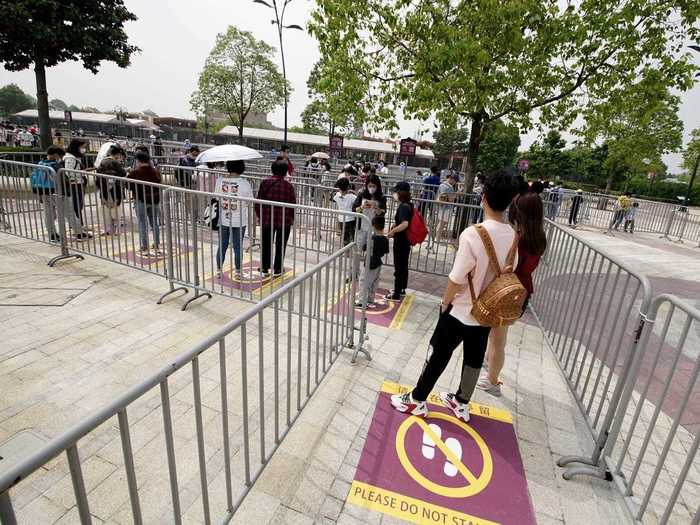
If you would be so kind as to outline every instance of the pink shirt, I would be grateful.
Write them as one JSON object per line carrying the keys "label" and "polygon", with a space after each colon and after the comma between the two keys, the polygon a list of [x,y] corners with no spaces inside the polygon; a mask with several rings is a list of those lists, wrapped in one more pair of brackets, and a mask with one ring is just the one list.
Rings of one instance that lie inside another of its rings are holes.
{"label": "pink shirt", "polygon": [[[452,304],[451,315],[461,322],[466,325],[478,326],[480,324],[471,316],[472,302],[468,284],[468,274],[473,271],[473,278],[474,290],[477,298],[481,292],[495,277],[489,266],[488,256],[482,240],[473,226],[463,231],[459,239],[459,246],[449,278],[453,282],[464,286],[463,290],[457,294]],[[501,269],[505,266],[506,259],[515,237],[515,232],[509,224],[487,219],[482,225],[490,235]],[[517,266],[517,254],[513,266]]]}

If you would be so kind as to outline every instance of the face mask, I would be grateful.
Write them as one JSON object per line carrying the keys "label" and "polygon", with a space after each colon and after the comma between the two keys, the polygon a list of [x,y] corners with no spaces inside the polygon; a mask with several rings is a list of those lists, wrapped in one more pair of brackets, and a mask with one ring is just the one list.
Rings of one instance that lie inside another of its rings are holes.
{"label": "face mask", "polygon": [[376,193],[376,188],[374,187],[369,186],[367,189],[368,189],[369,194],[373,195],[374,194]]}

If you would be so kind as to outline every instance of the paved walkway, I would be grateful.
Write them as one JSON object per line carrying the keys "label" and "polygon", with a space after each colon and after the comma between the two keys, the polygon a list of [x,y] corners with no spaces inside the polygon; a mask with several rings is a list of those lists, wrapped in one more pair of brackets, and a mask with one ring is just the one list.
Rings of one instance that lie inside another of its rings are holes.
{"label": "paved walkway", "polygon": [[[180,313],[181,300],[158,306],[154,304],[164,285],[163,279],[92,258],[51,270],[44,265],[53,248],[0,234],[0,319],[4,328],[0,361],[0,443],[20,431],[30,429],[45,438],[52,437],[209,334],[250,305],[220,296]],[[235,523],[393,523],[398,520],[345,503],[381,384],[386,380],[412,384],[420,371],[436,314],[436,305],[444,278],[424,279],[421,288],[434,293],[415,292],[413,304],[400,330],[370,325],[370,346],[375,359],[351,365],[349,352],[343,352],[235,516]],[[609,483],[584,478],[566,482],[554,462],[560,454],[589,453],[592,441],[539,329],[528,321],[511,328],[504,374],[504,397],[498,400],[478,391],[476,402],[508,409],[513,415],[532,502],[539,524],[628,523],[622,501]],[[129,523],[129,508],[117,437],[113,425],[80,451],[87,468],[88,486],[97,522]],[[66,470],[53,462],[41,482],[24,483],[14,497],[21,523],[76,523],[77,515]],[[194,481],[182,488],[187,523],[202,522],[196,495],[198,483],[194,458],[183,470],[192,472]],[[151,438],[160,428],[149,414],[138,424],[151,431],[148,438],[133,438],[137,460],[154,453],[163,445]],[[167,474],[159,472],[141,486],[145,492],[167,502]],[[191,414],[191,383],[184,377],[174,410],[179,414]],[[456,384],[461,360],[455,357],[438,387],[448,389]],[[190,422],[177,437],[179,443],[191,446],[195,439]],[[216,406],[206,402],[205,426],[216,419]],[[210,469],[212,487],[221,485],[217,470]],[[216,374],[211,374],[204,385],[216,391]],[[169,522],[166,518],[151,515],[150,521]],[[212,455],[211,463],[221,463],[219,453]],[[145,477],[144,467],[137,464],[137,474]]]}

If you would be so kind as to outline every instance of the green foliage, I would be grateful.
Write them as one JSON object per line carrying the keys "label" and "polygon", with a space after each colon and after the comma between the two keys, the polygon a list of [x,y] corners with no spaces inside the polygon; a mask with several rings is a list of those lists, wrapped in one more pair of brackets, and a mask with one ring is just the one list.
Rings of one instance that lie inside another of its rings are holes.
{"label": "green foliage", "polygon": [[323,80],[319,73],[320,62],[316,62],[307,81],[308,93],[311,99],[301,116],[304,128],[309,132],[332,135],[340,134],[346,136],[350,136],[363,133],[358,131],[363,129],[366,116],[361,110],[349,111],[342,102],[342,93],[335,92],[333,85],[323,84]]}
{"label": "green foliage", "polygon": [[[285,80],[271,59],[275,49],[262,41],[256,40],[252,33],[229,26],[227,32],[217,35],[215,44],[206,61],[198,82],[198,89],[192,94],[190,102],[192,110],[201,115],[212,110],[217,110],[226,114],[242,136],[245,119],[251,111],[265,113],[284,103]],[[286,87],[291,92],[291,87]]]}
{"label": "green foliage", "polygon": [[[691,139],[683,153],[683,167],[686,171],[688,175],[692,175],[693,170],[695,169],[695,165],[700,156],[700,128],[696,128],[691,133]],[[700,185],[700,177],[697,177],[695,183],[696,184]]]}
{"label": "green foliage", "polygon": [[520,134],[518,128],[514,126],[505,124],[499,120],[489,123],[480,146],[480,153],[478,157],[477,166],[478,171],[485,173],[489,173],[505,167],[513,166],[516,158],[520,144]]}
{"label": "green foliage", "polygon": [[450,126],[443,126],[433,134],[433,151],[436,156],[449,156],[453,153],[466,153],[469,140],[469,128]]}
{"label": "green foliage", "polygon": [[122,67],[129,66],[131,55],[139,49],[128,44],[128,39],[123,27],[126,22],[137,20],[136,16],[125,7],[123,0],[104,0],[97,2],[87,2],[80,0],[14,0],[3,5],[3,23],[0,30],[0,60],[9,71],[20,71],[31,67],[39,61],[44,67],[51,67],[66,61],[82,61],[84,67],[95,74],[102,61],[111,61]]}
{"label": "green foliage", "polygon": [[73,104],[72,104],[68,106],[66,110],[69,111],[74,112],[78,112],[83,111],[79,107]]}
{"label": "green foliage", "polygon": [[438,0],[416,2],[408,0],[317,0],[309,30],[318,39],[321,56],[317,83],[320,93],[334,97],[333,104],[344,111],[361,113],[371,129],[398,130],[398,116],[422,120],[435,116],[445,127],[466,120],[472,123],[467,173],[477,164],[483,125],[503,117],[524,132],[536,125],[567,129],[584,110],[589,116],[613,95],[657,71],[669,89],[689,90],[696,69],[685,50],[686,41],[700,36],[697,23],[700,12],[697,3],[684,0],[650,0],[554,2],[535,0]]}
{"label": "green foliage", "polygon": [[63,101],[59,99],[53,99],[49,101],[49,107],[51,110],[64,111],[68,109],[68,108],[67,104]]}
{"label": "green foliage", "polygon": [[25,93],[15,84],[9,84],[0,88],[0,116],[7,117],[24,110],[36,108],[36,100],[32,96]]}

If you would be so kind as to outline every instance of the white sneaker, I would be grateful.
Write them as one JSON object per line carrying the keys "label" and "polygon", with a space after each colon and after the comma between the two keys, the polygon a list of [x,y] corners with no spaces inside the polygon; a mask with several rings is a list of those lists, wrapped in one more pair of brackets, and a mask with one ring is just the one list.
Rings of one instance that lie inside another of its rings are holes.
{"label": "white sneaker", "polygon": [[408,392],[403,394],[396,394],[391,396],[391,403],[396,410],[409,414],[423,417],[427,415],[428,411],[426,401],[417,401],[413,399],[411,393]]}
{"label": "white sneaker", "polygon": [[481,377],[476,386],[478,388],[495,397],[502,397],[501,384],[500,380],[497,384],[492,384],[488,378],[489,377],[485,375]]}
{"label": "white sneaker", "polygon": [[442,392],[440,394],[440,398],[445,406],[451,410],[457,418],[465,422],[468,422],[470,418],[469,409],[469,404],[461,403],[456,399],[454,394],[450,393]]}

